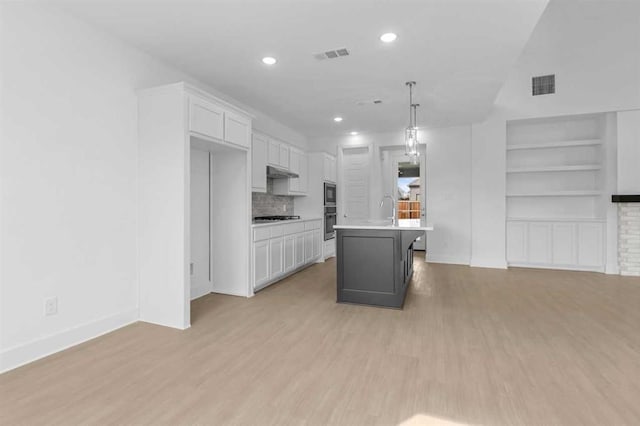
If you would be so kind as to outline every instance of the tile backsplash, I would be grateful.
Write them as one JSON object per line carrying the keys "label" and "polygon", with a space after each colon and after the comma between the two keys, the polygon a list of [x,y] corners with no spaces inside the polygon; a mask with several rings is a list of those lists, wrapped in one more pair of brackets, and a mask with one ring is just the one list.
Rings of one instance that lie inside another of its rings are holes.
{"label": "tile backsplash", "polygon": [[273,179],[267,179],[267,193],[252,192],[252,217],[270,215],[294,215],[294,205],[292,196],[273,195]]}

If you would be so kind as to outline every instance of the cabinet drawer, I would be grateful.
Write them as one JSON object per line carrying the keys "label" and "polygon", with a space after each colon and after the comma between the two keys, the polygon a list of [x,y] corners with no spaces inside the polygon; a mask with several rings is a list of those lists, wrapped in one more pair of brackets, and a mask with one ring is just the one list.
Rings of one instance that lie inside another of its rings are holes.
{"label": "cabinet drawer", "polygon": [[232,113],[226,112],[224,118],[224,140],[231,143],[248,148],[250,144],[251,125],[249,120]]}
{"label": "cabinet drawer", "polygon": [[189,122],[189,130],[212,138],[223,139],[223,121],[224,113],[223,109],[212,103],[196,97],[190,97]]}
{"label": "cabinet drawer", "polygon": [[320,229],[321,227],[321,220],[315,220],[311,221],[305,222],[305,230],[309,230]]}
{"label": "cabinet drawer", "polygon": [[288,235],[305,231],[304,230],[304,223],[302,222],[298,222],[296,223],[286,224],[284,227],[284,235]]}
{"label": "cabinet drawer", "polygon": [[284,226],[280,225],[278,226],[274,226],[270,228],[271,230],[271,234],[270,234],[272,238],[277,237],[283,236]]}
{"label": "cabinet drawer", "polygon": [[271,228],[269,227],[262,227],[260,228],[255,228],[253,231],[253,241],[259,241],[269,239],[271,235]]}

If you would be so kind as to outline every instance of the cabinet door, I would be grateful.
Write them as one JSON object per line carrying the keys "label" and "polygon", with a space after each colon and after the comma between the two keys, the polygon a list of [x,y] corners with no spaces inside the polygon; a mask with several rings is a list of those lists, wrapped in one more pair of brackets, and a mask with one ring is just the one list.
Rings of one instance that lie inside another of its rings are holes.
{"label": "cabinet door", "polygon": [[513,263],[523,263],[527,261],[527,222],[507,222],[507,261]]}
{"label": "cabinet door", "polygon": [[554,223],[552,226],[552,236],[553,246],[552,253],[554,265],[576,265],[576,242],[575,233],[576,225],[573,223]]}
{"label": "cabinet door", "polygon": [[214,104],[199,98],[190,96],[189,121],[189,131],[213,138],[223,140],[223,128],[224,112],[222,108]]}
{"label": "cabinet door", "polygon": [[255,192],[266,192],[267,188],[267,182],[266,173],[268,142],[264,137],[254,134],[252,144],[252,190]]}
{"label": "cabinet door", "polygon": [[280,145],[277,141],[269,139],[268,146],[268,165],[279,166],[280,160]]}
{"label": "cabinet door", "polygon": [[529,223],[528,236],[528,262],[535,264],[551,264],[551,223],[531,223]]}
{"label": "cabinet door", "polygon": [[283,240],[282,236],[277,238],[273,238],[269,240],[270,260],[270,272],[269,276],[271,280],[283,274],[284,271],[283,266]]}
{"label": "cabinet door", "polygon": [[270,249],[268,240],[265,241],[255,242],[253,246],[253,259],[254,281],[254,289],[268,282],[269,280]]}
{"label": "cabinet door", "polygon": [[330,158],[328,155],[324,155],[323,158],[323,181],[332,181],[331,178],[331,169]]}
{"label": "cabinet door", "polygon": [[230,112],[225,112],[224,121],[224,140],[233,144],[248,148],[250,146],[251,138],[251,123],[248,119]]}
{"label": "cabinet door", "polygon": [[[300,170],[300,152],[291,148],[290,153],[290,164],[289,171],[299,174]],[[300,178],[289,178],[289,191],[295,193],[299,192],[299,184]]]}
{"label": "cabinet door", "polygon": [[305,263],[309,263],[313,260],[314,256],[314,250],[313,246],[314,240],[313,235],[313,231],[307,231],[304,235],[304,247],[305,259]]}
{"label": "cabinet door", "polygon": [[578,266],[598,268],[604,267],[603,250],[604,233],[603,228],[603,224],[599,223],[580,223],[578,226]]}
{"label": "cabinet door", "polygon": [[308,170],[308,159],[305,153],[300,153],[299,160],[299,170],[298,175],[299,173],[298,184],[298,191],[303,194],[307,194]]}
{"label": "cabinet door", "polygon": [[295,269],[295,235],[289,235],[284,238],[284,272],[286,273],[291,271]]}
{"label": "cabinet door", "polygon": [[279,151],[280,149],[279,156],[279,166],[285,169],[289,169],[290,165],[290,161],[289,154],[290,156],[290,151],[289,147],[285,144],[280,143],[280,146]]}
{"label": "cabinet door", "polygon": [[295,268],[299,268],[305,264],[304,240],[304,233],[294,234],[295,243],[294,246]]}
{"label": "cabinet door", "polygon": [[336,165],[337,163],[335,158],[331,157],[330,162],[330,181],[336,183],[337,181],[337,169]]}
{"label": "cabinet door", "polygon": [[321,253],[322,243],[322,238],[321,231],[319,230],[314,230],[313,233],[313,257],[314,259],[320,257]]}

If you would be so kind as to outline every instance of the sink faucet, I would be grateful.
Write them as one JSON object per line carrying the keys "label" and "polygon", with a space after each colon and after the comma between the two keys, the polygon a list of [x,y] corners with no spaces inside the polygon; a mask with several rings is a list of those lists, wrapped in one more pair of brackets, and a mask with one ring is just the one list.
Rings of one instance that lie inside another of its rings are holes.
{"label": "sink faucet", "polygon": [[392,225],[395,226],[396,220],[396,205],[395,200],[392,196],[388,195],[385,195],[382,199],[380,203],[380,208],[382,208],[384,204],[385,199],[390,199],[392,203],[392,217],[388,217],[387,219],[391,219],[392,221]]}

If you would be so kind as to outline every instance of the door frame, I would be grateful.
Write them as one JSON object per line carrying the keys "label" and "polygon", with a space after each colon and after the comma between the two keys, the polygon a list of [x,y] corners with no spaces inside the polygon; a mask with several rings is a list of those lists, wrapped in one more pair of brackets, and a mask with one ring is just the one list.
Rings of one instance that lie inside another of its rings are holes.
{"label": "door frame", "polygon": [[344,183],[344,151],[354,149],[366,149],[369,157],[369,174],[368,178],[369,188],[369,204],[368,209],[371,215],[372,186],[371,181],[372,176],[371,167],[373,164],[373,150],[371,144],[363,143],[359,144],[355,144],[342,146],[338,146],[337,150],[336,173],[336,181],[338,197],[339,202],[337,202],[337,213],[336,224],[344,224],[345,214],[346,214],[345,209],[346,201],[344,197],[345,192],[342,187]]}

